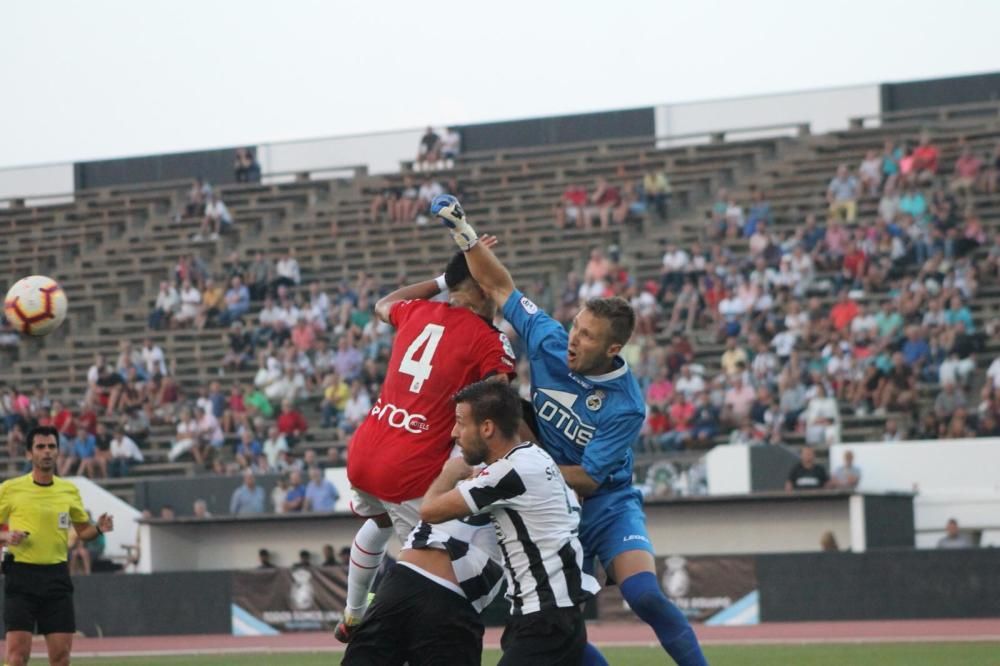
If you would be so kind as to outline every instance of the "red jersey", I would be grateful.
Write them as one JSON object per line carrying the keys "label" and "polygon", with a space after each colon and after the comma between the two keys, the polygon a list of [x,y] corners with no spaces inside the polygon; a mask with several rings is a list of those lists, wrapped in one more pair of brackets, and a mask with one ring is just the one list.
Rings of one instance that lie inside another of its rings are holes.
{"label": "red jersey", "polygon": [[513,375],[516,362],[507,337],[469,309],[425,300],[409,300],[395,303],[390,310],[390,322],[397,330],[387,374],[378,400],[351,439],[347,468],[348,478],[352,486],[385,501],[397,503],[422,497],[445,463],[453,447],[451,435],[455,420],[454,394],[466,386],[498,373]]}

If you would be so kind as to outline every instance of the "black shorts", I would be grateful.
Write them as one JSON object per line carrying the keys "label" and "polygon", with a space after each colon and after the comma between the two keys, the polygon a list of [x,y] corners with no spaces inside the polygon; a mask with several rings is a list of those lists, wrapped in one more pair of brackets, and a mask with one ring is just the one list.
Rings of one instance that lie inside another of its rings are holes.
{"label": "black shorts", "polygon": [[586,629],[582,612],[578,607],[549,609],[525,615],[509,617],[501,641],[503,654],[498,666],[577,666],[581,663],[587,642]]}
{"label": "black shorts", "polygon": [[37,565],[5,561],[3,566],[4,578],[4,604],[3,617],[6,631],[26,631],[46,635],[52,633],[72,633],[76,631],[73,597],[73,586],[66,563],[51,565]]}
{"label": "black shorts", "polygon": [[397,563],[382,579],[374,600],[360,624],[354,631],[342,661],[342,666],[400,666],[406,662],[411,666],[479,666],[481,662],[483,625],[478,614],[464,597],[436,583],[403,565]]}

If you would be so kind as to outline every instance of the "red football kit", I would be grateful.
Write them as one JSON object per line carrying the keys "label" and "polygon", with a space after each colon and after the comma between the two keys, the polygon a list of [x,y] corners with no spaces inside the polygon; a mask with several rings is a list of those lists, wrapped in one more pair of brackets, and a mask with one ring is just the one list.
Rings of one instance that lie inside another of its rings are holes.
{"label": "red football kit", "polygon": [[454,394],[466,386],[496,374],[514,375],[515,363],[512,349],[506,336],[469,309],[426,300],[409,300],[395,303],[390,310],[390,322],[397,330],[389,366],[379,399],[351,439],[347,468],[348,478],[352,486],[384,501],[398,503],[422,497],[448,458],[453,447],[451,435],[455,420]]}

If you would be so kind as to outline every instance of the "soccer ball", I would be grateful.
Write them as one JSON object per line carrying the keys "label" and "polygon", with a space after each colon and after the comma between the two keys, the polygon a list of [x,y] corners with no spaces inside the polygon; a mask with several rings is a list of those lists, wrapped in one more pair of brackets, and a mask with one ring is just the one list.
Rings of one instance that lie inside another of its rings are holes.
{"label": "soccer ball", "polygon": [[7,292],[4,303],[4,313],[9,323],[23,334],[34,336],[46,336],[59,327],[66,317],[68,306],[66,295],[58,283],[50,277],[34,275],[18,280]]}

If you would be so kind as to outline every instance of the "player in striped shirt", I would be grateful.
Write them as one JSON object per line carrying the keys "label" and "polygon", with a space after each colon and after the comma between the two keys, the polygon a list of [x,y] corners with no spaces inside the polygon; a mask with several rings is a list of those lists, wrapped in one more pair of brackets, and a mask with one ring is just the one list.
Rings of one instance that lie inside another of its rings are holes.
{"label": "player in striped shirt", "polygon": [[[484,516],[473,516],[460,520],[451,520],[439,525],[420,522],[408,537],[396,564],[381,581],[378,593],[360,625],[354,630],[342,663],[346,666],[398,666],[405,663],[415,666],[446,663],[450,666],[477,666],[481,665],[483,628],[479,615],[499,592],[503,579],[500,553],[490,520]],[[470,472],[463,462],[464,473]]]}
{"label": "player in striped shirt", "polygon": [[[520,399],[515,390],[504,384],[480,382],[465,388],[455,396],[455,435],[464,459],[449,460],[424,497],[420,518],[431,524],[470,516],[489,515],[495,529],[504,564],[511,611],[501,642],[503,653],[501,666],[579,666],[586,647],[586,630],[580,605],[600,590],[596,580],[583,571],[583,550],[577,535],[581,509],[574,492],[566,484],[556,462],[541,448],[517,437],[522,415]],[[470,479],[470,465],[483,464],[487,466]]]}

